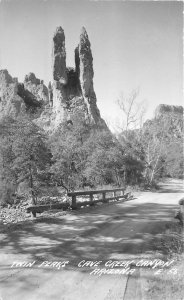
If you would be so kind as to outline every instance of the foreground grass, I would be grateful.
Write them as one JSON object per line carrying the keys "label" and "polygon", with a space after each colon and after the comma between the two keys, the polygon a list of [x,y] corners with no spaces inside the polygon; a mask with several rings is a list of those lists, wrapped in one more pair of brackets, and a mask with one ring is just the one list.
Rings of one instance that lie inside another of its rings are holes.
{"label": "foreground grass", "polygon": [[182,259],[174,266],[173,270],[171,270],[159,275],[154,275],[158,277],[150,279],[149,279],[147,284],[148,286],[146,290],[146,295],[145,299],[148,300],[183,300],[184,298],[184,275],[183,277],[184,271],[184,258],[180,258]]}
{"label": "foreground grass", "polygon": [[156,245],[160,252],[162,252],[167,260],[174,260],[174,263],[170,269],[164,270],[160,274],[154,275],[147,271],[145,272],[144,276],[148,278],[144,288],[144,299],[147,300],[184,300],[184,255],[183,246],[184,248],[183,241],[183,228],[175,223],[176,224],[171,224],[161,236],[159,240]]}

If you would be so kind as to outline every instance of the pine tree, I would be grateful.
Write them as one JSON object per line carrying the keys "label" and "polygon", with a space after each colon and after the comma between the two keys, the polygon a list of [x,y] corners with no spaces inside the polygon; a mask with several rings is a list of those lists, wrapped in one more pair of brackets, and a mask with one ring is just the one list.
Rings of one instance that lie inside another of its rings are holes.
{"label": "pine tree", "polygon": [[31,192],[32,203],[36,205],[36,199],[41,185],[44,181],[46,176],[47,171],[47,167],[50,161],[50,154],[47,145],[46,140],[46,136],[40,128],[30,121],[25,119],[13,120],[5,119],[0,125],[1,149],[1,164],[3,167],[1,174],[1,184],[8,181],[13,182],[16,187],[23,182],[27,182],[29,186],[28,192]]}

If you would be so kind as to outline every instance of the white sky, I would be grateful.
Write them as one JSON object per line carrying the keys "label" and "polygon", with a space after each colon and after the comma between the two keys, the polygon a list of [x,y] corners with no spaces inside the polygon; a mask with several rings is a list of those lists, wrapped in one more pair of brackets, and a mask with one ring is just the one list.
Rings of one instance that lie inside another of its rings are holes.
{"label": "white sky", "polygon": [[57,26],[62,26],[65,32],[66,41],[67,65],[74,66],[74,50],[78,43],[82,25],[86,28],[91,44],[94,63],[94,86],[97,97],[97,103],[103,117],[111,121],[121,117],[121,113],[115,102],[121,92],[128,93],[139,86],[140,90],[139,100],[146,99],[148,108],[147,117],[151,117],[156,106],[161,103],[177,105],[182,105],[183,63],[182,45],[183,25],[182,2],[176,1],[163,2],[155,1],[62,1],[50,0],[46,1],[32,0],[14,0],[2,1],[0,3],[0,69],[6,68],[13,77],[18,77],[21,82],[27,73],[34,72],[37,77],[44,80],[46,84],[52,79],[51,66],[52,36]]}

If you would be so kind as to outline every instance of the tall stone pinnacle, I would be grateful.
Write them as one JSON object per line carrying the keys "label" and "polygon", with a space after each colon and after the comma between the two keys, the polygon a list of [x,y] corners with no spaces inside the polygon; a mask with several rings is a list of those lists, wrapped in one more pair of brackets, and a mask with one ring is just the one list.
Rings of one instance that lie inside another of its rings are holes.
{"label": "tall stone pinnacle", "polygon": [[0,117],[8,115],[12,117],[16,117],[20,114],[26,115],[27,111],[33,118],[34,122],[46,130],[50,131],[54,130],[62,123],[69,120],[76,113],[81,111],[84,115],[86,122],[98,125],[99,128],[107,129],[105,122],[100,116],[100,112],[97,106],[97,100],[93,85],[93,79],[94,75],[93,68],[93,59],[91,50],[91,46],[86,29],[83,26],[80,36],[80,40],[78,45],[75,50],[75,68],[66,67],[65,35],[62,27],[58,27],[53,35],[52,62],[52,81],[47,88],[44,84],[44,82],[36,77],[34,73],[29,73],[25,78],[24,83],[19,83],[17,79],[11,77],[7,70],[0,70]]}
{"label": "tall stone pinnacle", "polygon": [[64,31],[61,26],[56,29],[56,31],[53,38],[53,52],[52,56],[53,60],[53,79],[54,81],[58,81],[62,84],[66,84],[67,83],[66,66],[66,59],[65,42],[65,38]]}
{"label": "tall stone pinnacle", "polygon": [[85,71],[88,71],[89,73],[89,78],[92,84],[94,74],[93,69],[93,59],[91,49],[91,45],[89,40],[88,35],[85,28],[83,26],[82,28],[80,37],[79,50],[79,56],[81,61],[81,65],[80,66],[83,70],[83,75],[86,76]]}
{"label": "tall stone pinnacle", "polygon": [[80,81],[83,97],[87,105],[89,114],[91,115],[95,122],[96,123],[98,123],[100,118],[100,113],[97,107],[96,102],[96,96],[93,85],[93,78],[94,74],[93,69],[93,59],[92,55],[90,42],[85,28],[83,27],[81,31],[80,40],[78,50],[79,60],[80,62],[79,67]]}

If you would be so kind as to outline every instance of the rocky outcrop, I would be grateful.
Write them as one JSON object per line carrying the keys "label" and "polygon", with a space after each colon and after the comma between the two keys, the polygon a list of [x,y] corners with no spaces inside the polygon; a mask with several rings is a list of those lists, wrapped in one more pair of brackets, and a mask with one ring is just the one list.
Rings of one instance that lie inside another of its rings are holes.
{"label": "rocky outcrop", "polygon": [[60,27],[58,27],[54,35],[53,42],[53,83],[49,85],[50,102],[54,103],[53,104],[54,126],[56,127],[63,121],[70,119],[70,116],[73,110],[77,107],[85,112],[86,117],[89,121],[102,126],[106,127],[105,122],[101,118],[100,113],[96,104],[96,96],[94,91],[93,82],[93,78],[94,74],[93,69],[93,59],[89,39],[84,27],[80,36],[80,41],[78,46],[75,50],[75,69],[70,67],[66,67],[66,61],[65,38],[63,29]]}
{"label": "rocky outcrop", "polygon": [[181,138],[181,137],[183,133],[183,108],[182,106],[178,106],[161,104],[161,105],[158,106],[155,112],[155,119],[158,120],[162,120],[163,124],[167,127],[171,135],[175,136],[173,137]]}
{"label": "rocky outcrop", "polygon": [[158,118],[166,114],[166,115],[171,114],[177,114],[182,115],[183,113],[183,107],[181,106],[168,105],[164,104],[161,104],[156,108],[155,113],[155,117]]}
{"label": "rocky outcrop", "polygon": [[93,59],[92,55],[90,42],[85,28],[83,26],[82,31],[80,37],[80,41],[78,49],[78,53],[79,59],[77,56],[77,50],[75,53],[75,60],[78,64],[79,61],[79,71],[78,69],[78,65],[76,65],[76,69],[79,74],[81,88],[82,92],[82,95],[86,104],[87,104],[88,112],[92,120],[96,123],[102,122],[101,121],[101,116],[96,104],[96,96],[93,85],[93,79],[94,75],[93,66]]}
{"label": "rocky outcrop", "polygon": [[144,123],[143,128],[149,130],[156,125],[161,128],[163,132],[167,132],[166,133],[168,140],[177,139],[182,139],[183,133],[183,107],[181,106],[168,105],[164,104],[160,104],[156,109],[155,112],[155,116],[152,120],[148,120]]}
{"label": "rocky outcrop", "polygon": [[24,84],[18,83],[17,90],[17,94],[23,99],[26,106],[26,112],[31,112],[35,114],[36,113],[38,109],[42,107],[42,103],[39,100],[38,101],[36,96],[28,90],[26,89],[25,88]]}
{"label": "rocky outcrop", "polygon": [[52,53],[53,69],[53,80],[52,87],[50,90],[50,92],[52,88],[52,97],[53,115],[53,119],[52,123],[55,128],[63,121],[64,121],[66,117],[66,113],[65,109],[67,98],[66,100],[66,95],[65,86],[67,83],[66,62],[65,38],[64,32],[62,28],[58,27],[54,35],[53,40],[53,49]]}
{"label": "rocky outcrop", "polygon": [[16,78],[12,78],[10,74],[9,74],[7,70],[0,70],[0,118],[2,118],[7,115],[13,118],[17,117],[17,116],[22,114],[26,112],[26,107],[25,103],[21,97],[17,94],[18,88],[18,82]]}
{"label": "rocky outcrop", "polygon": [[53,79],[54,81],[58,81],[62,84],[66,84],[67,83],[66,64],[66,55],[65,44],[65,40],[64,29],[63,31],[62,27],[58,27],[54,35],[53,40]]}
{"label": "rocky outcrop", "polygon": [[24,88],[34,95],[37,100],[38,101],[43,104],[47,104],[49,102],[49,98],[48,89],[44,84],[43,80],[37,79],[34,73],[29,73],[29,74],[25,76],[24,83]]}
{"label": "rocky outcrop", "polygon": [[44,104],[48,103],[48,91],[46,87],[40,79],[39,81],[33,73],[28,74],[25,78],[24,83],[19,83],[17,78],[13,78],[8,72],[7,70],[1,70],[0,73],[0,118],[7,116],[14,118],[23,115],[29,114],[33,119],[39,116],[43,109]]}
{"label": "rocky outcrop", "polygon": [[66,61],[65,38],[64,32],[62,28],[58,26],[53,38],[52,63],[52,82],[49,82],[48,88],[44,85],[43,81],[37,78],[33,72],[26,75],[23,83],[18,83],[18,80],[11,77],[6,70],[1,70],[0,85],[0,109],[4,111],[6,116],[11,111],[11,115],[15,117],[21,113],[28,113],[35,122],[48,131],[52,131],[58,127],[61,122],[70,120],[72,114],[77,111],[83,111],[87,122],[91,122],[106,129],[107,127],[103,119],[101,118],[97,103],[96,95],[94,90],[93,81],[94,72],[93,69],[93,60],[90,42],[85,28],[82,29],[79,44],[75,50],[75,68],[66,67]]}

